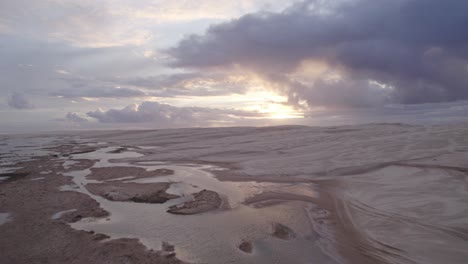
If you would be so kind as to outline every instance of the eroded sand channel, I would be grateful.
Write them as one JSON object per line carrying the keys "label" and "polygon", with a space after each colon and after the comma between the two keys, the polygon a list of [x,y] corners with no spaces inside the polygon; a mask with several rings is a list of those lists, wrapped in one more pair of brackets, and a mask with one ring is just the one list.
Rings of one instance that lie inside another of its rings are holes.
{"label": "eroded sand channel", "polygon": [[[177,258],[188,262],[207,263],[287,263],[292,259],[297,263],[335,263],[331,257],[334,253],[332,248],[327,250],[328,255],[323,252],[310,220],[310,214],[315,206],[309,201],[279,199],[270,204],[243,204],[246,199],[262,192],[282,192],[307,193],[310,197],[314,195],[312,184],[298,184],[243,182],[221,182],[208,171],[217,168],[192,164],[180,165],[162,164],[158,162],[129,162],[131,158],[137,158],[143,155],[129,149],[121,150],[117,147],[105,147],[86,153],[72,155],[67,159],[76,160],[98,160],[93,166],[87,169],[68,172],[64,175],[73,177],[74,185],[61,188],[66,191],[77,191],[85,193],[97,201],[103,209],[109,212],[111,216],[104,218],[86,218],[72,224],[73,228],[106,234],[113,238],[137,238],[150,249],[160,250],[163,241],[174,245]],[[193,200],[192,194],[206,189],[219,194],[223,202],[217,210],[191,215],[177,215],[166,212],[170,206]],[[119,192],[124,192],[122,186],[146,185],[170,182],[170,187],[165,190],[167,194],[178,196],[161,203],[145,203],[120,200]],[[173,172],[155,176],[147,175],[139,171],[138,175],[122,175],[123,168],[143,169],[149,172]],[[107,195],[110,191],[113,196],[99,195],[90,189],[99,185],[116,187],[112,189],[106,189]],[[98,169],[106,171],[108,175],[117,175],[114,177],[97,177],[95,174]],[[251,252],[243,252],[238,246],[245,242],[250,244]],[[278,227],[288,227],[278,231]]]}

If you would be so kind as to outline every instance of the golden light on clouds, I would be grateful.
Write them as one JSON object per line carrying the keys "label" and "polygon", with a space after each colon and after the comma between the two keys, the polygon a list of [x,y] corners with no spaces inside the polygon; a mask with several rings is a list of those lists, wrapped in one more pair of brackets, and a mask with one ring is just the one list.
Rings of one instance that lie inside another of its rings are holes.
{"label": "golden light on clouds", "polygon": [[262,90],[257,89],[257,90],[248,92],[245,96],[251,100],[248,106],[244,108],[245,110],[258,112],[262,114],[267,118],[276,119],[280,119],[299,118],[303,117],[303,114],[287,104],[287,98],[272,91],[263,88]]}

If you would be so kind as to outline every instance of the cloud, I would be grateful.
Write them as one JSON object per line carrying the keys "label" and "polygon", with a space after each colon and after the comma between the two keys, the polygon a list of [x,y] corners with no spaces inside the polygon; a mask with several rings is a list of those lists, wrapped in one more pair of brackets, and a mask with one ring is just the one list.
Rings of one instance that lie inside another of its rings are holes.
{"label": "cloud", "polygon": [[75,46],[86,47],[106,47],[126,45],[138,45],[147,41],[151,36],[148,31],[143,27],[138,28],[133,26],[127,19],[120,19],[112,14],[112,9],[117,8],[102,1],[47,1],[5,0],[0,3],[0,15],[4,23],[10,28],[9,32],[18,32],[29,37],[40,38],[47,36],[48,39],[56,41],[65,41]]}
{"label": "cloud", "polygon": [[30,109],[34,108],[34,105],[31,103],[29,101],[24,94],[18,93],[19,92],[14,92],[7,100],[8,105],[12,108],[19,109]]}
{"label": "cloud", "polygon": [[[93,98],[103,98],[148,97],[154,96],[161,97],[190,96],[217,95],[235,93],[243,93],[247,86],[247,80],[234,75],[214,72],[188,72],[164,73],[167,69],[162,70],[159,64],[145,57],[133,54],[129,48],[92,48],[74,47],[67,44],[54,42],[48,43],[42,41],[5,34],[0,35],[0,41],[8,48],[0,49],[0,70],[4,73],[0,81],[0,87],[11,87],[15,90],[28,95],[57,96],[68,98],[86,97]],[[6,92],[0,90],[0,95]]]}
{"label": "cloud", "polygon": [[249,87],[250,80],[244,76],[237,75],[232,73],[210,72],[184,72],[180,73],[167,74],[130,78],[121,80],[119,81],[125,84],[143,88],[149,90],[153,96],[165,97],[182,96],[190,96],[223,95],[235,93],[241,94],[245,92]]}
{"label": "cloud", "polygon": [[69,98],[85,97],[90,98],[116,98],[135,97],[139,97],[148,96],[145,92],[137,89],[116,87],[95,87],[91,88],[83,87],[79,87],[81,88],[73,89],[61,90],[56,92],[52,92],[51,95]]}
{"label": "cloud", "polygon": [[320,111],[312,111],[306,114],[306,118],[300,122],[303,124],[324,126],[335,125],[347,125],[369,123],[397,123],[420,124],[428,125],[435,124],[444,124],[468,122],[468,101],[457,101],[459,102],[437,103],[428,103],[405,105],[388,105],[379,107],[365,108],[325,110]]}
{"label": "cloud", "polygon": [[65,116],[65,120],[72,122],[79,123],[86,122],[90,121],[86,118],[81,116],[77,113],[72,112],[68,112]]}
{"label": "cloud", "polygon": [[67,98],[77,98],[81,97],[94,98],[115,98],[138,97],[166,97],[189,96],[206,96],[227,95],[235,93],[239,94],[245,93],[251,84],[249,79],[244,76],[239,76],[231,74],[217,73],[187,72],[182,73],[165,74],[146,76],[124,77],[116,77],[104,78],[101,80],[95,79],[91,79],[75,76],[69,73],[57,79],[67,83],[68,88],[50,92],[49,95]]}
{"label": "cloud", "polygon": [[99,109],[86,113],[89,117],[93,118],[102,123],[152,123],[158,127],[173,127],[178,126],[182,127],[210,125],[220,122],[230,123],[240,119],[259,118],[263,117],[261,113],[229,109],[222,109],[198,107],[178,107],[163,103],[148,101],[138,104],[133,104],[121,109],[112,109],[105,111]]}
{"label": "cloud", "polygon": [[194,27],[193,22],[227,19],[238,16],[250,10],[257,10],[268,5],[273,9],[285,5],[274,0],[242,0],[223,3],[213,0],[183,1],[157,0],[159,1],[147,0],[132,1],[126,0],[104,1],[83,0],[79,1],[63,0],[45,1],[11,0],[1,0],[0,5],[0,31],[5,30],[12,32],[17,32],[21,35],[30,37],[47,38],[54,41],[65,41],[75,46],[86,47],[138,46],[147,44],[155,39],[159,42],[163,42],[168,35],[179,38],[180,32],[171,32],[177,25],[181,25],[177,30],[189,33]]}
{"label": "cloud", "polygon": [[68,94],[81,93],[77,90],[88,90],[92,93],[96,93],[100,89],[107,90],[111,88],[120,86],[118,77],[138,76],[139,72],[148,69],[158,68],[153,60],[133,54],[129,48],[77,48],[65,43],[55,42],[49,42],[6,34],[0,34],[0,41],[5,48],[0,49],[0,69],[3,75],[0,79],[0,87],[11,87],[15,90],[26,94],[47,95],[58,93]]}
{"label": "cloud", "polygon": [[[467,22],[468,2],[453,0],[400,0],[386,1],[364,0],[314,0],[297,2],[269,0],[238,0],[227,3],[211,0],[192,1],[146,0],[84,1],[60,0],[46,1],[0,0],[0,97],[7,98],[8,104],[0,105],[3,129],[18,123],[45,128],[76,126],[86,128],[121,128],[121,122],[128,122],[125,126],[155,128],[160,124],[166,126],[263,124],[264,116],[258,113],[223,109],[229,107],[267,112],[270,116],[278,118],[291,112],[312,115],[318,109],[325,109],[319,116],[325,120],[331,116],[351,116],[356,120],[373,120],[395,118],[418,120],[459,118],[465,111],[452,109],[451,102],[468,99],[468,33],[465,29]],[[145,102],[123,108],[132,98],[137,102],[159,99],[170,104]],[[42,111],[11,111],[10,106],[25,109],[32,107],[31,101]],[[107,110],[88,112],[95,117],[82,114],[100,107]],[[309,122],[312,118],[305,120],[294,119],[290,122]],[[443,106],[451,110],[438,115],[434,111],[443,112]],[[270,99],[283,105],[267,104]],[[333,117],[343,123],[348,120]],[[90,121],[80,123],[81,117]],[[188,105],[201,107],[175,107]]]}
{"label": "cloud", "polygon": [[[358,0],[354,1],[305,1],[295,4],[279,13],[263,12],[248,14],[232,21],[211,26],[204,35],[189,35],[172,48],[166,51],[173,59],[172,66],[199,69],[228,69],[238,66],[246,68],[256,73],[269,82],[271,87],[288,95],[290,102],[297,105],[339,107],[368,107],[386,103],[398,103],[409,104],[435,102],[447,102],[468,99],[468,32],[466,28],[468,21],[468,2],[455,0],[400,0],[390,1]],[[324,69],[313,78],[301,72],[306,61],[324,65]]]}

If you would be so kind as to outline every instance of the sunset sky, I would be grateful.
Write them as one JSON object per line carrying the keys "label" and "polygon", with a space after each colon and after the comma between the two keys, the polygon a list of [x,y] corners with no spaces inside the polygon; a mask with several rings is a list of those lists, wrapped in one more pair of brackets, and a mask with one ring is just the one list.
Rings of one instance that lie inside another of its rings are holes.
{"label": "sunset sky", "polygon": [[302,125],[335,125],[374,122],[437,123],[468,121],[468,1],[452,0],[332,0],[298,1],[252,0],[219,1],[209,0],[1,0],[0,8],[0,133],[74,129],[120,129],[297,124]]}

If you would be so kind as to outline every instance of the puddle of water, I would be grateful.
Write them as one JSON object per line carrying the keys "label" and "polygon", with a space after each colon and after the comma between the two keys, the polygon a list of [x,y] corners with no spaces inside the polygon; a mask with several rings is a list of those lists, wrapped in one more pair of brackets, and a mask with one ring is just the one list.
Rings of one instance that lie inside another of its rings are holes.
{"label": "puddle of water", "polygon": [[138,146],[139,149],[153,149],[162,148],[160,146]]}
{"label": "puddle of water", "polygon": [[194,167],[175,165],[144,166],[147,170],[166,169],[174,170],[174,174],[166,176],[159,176],[148,178],[138,179],[126,181],[127,182],[143,183],[174,182],[168,190],[169,193],[180,195],[195,193],[205,189],[214,191],[221,195],[225,196],[228,200],[231,207],[236,207],[249,196],[260,192],[268,185],[273,185],[275,184],[251,182],[221,182],[210,173],[204,170],[212,168],[209,166],[202,166]]}
{"label": "puddle of water", "polygon": [[88,143],[87,144],[87,145],[92,146],[100,146],[108,144],[107,142],[90,142]]}
{"label": "puddle of water", "polygon": [[69,209],[71,210],[66,210],[58,212],[52,215],[51,219],[56,220],[61,218],[64,214],[77,211],[77,209]]}
{"label": "puddle of water", "polygon": [[71,166],[75,165],[77,162],[73,160],[72,160],[69,159],[65,160],[63,164],[63,168],[67,170],[71,168]]}
{"label": "puddle of water", "polygon": [[[256,209],[246,206],[240,206],[235,209],[198,215],[186,216],[171,215],[165,212],[165,206],[157,206],[146,204],[133,204],[116,202],[104,204],[104,209],[112,212],[109,222],[103,219],[88,219],[71,225],[76,229],[91,230],[110,235],[114,238],[123,238],[127,237],[138,238],[149,248],[159,249],[163,240],[175,245],[178,258],[188,261],[206,263],[230,263],[234,262],[247,263],[286,263],[292,259],[297,263],[310,263],[321,259],[318,263],[333,263],[320,250],[317,246],[310,223],[304,212],[308,209],[308,205],[302,202],[294,202],[260,209]],[[274,222],[279,222],[288,226],[298,234],[296,238],[290,241],[283,241],[271,236],[272,230],[270,225]],[[238,250],[237,246],[243,240],[253,241],[255,251],[253,255],[247,255]]]}
{"label": "puddle of water", "polygon": [[59,187],[59,190],[62,191],[76,191],[80,192],[80,188],[79,186],[75,184],[70,184],[72,185],[64,185]]}
{"label": "puddle of water", "polygon": [[0,182],[3,181],[7,180],[11,177],[3,176],[1,177],[0,178]]}
{"label": "puddle of water", "polygon": [[93,166],[93,168],[112,167],[118,164],[110,162],[110,160],[126,159],[131,158],[136,158],[144,156],[138,153],[129,151],[125,151],[120,153],[107,153],[119,149],[119,147],[105,147],[92,152],[84,153],[80,154],[76,154],[70,155],[70,158],[75,160],[78,159],[88,159],[92,160],[99,159]]}
{"label": "puddle of water", "polygon": [[12,221],[12,217],[10,213],[0,213],[0,225],[2,225],[10,221]]}
{"label": "puddle of water", "polygon": [[108,182],[115,181],[128,180],[136,178],[133,176],[126,176],[124,177],[116,178],[108,180],[106,181]]}
{"label": "puddle of water", "polygon": [[[10,135],[1,138],[2,145],[0,149],[0,167],[15,164],[21,161],[27,161],[32,160],[33,157],[42,156],[48,155],[52,153],[52,152],[43,148],[53,146],[57,138],[52,136],[26,136],[24,135],[20,136]],[[0,168],[0,170],[11,170],[17,168]]]}
{"label": "puddle of water", "polygon": [[[170,169],[176,172],[172,175],[125,181],[141,183],[173,182],[168,192],[184,196],[163,204],[150,204],[110,201],[90,193],[85,187],[88,183],[94,182],[85,177],[91,173],[90,169],[68,172],[64,175],[73,177],[75,188],[61,188],[82,192],[96,200],[104,210],[110,212],[109,220],[90,218],[71,224],[73,228],[107,234],[114,238],[137,238],[149,248],[159,250],[163,240],[175,245],[178,258],[190,262],[215,263],[287,263],[294,259],[294,263],[335,263],[322,252],[317,244],[308,214],[313,205],[303,202],[287,202],[267,207],[254,208],[241,204],[247,197],[265,190],[284,190],[316,196],[311,185],[249,182],[221,182],[207,171],[215,167],[195,165],[188,166],[147,163],[109,162],[113,160],[141,157],[142,155],[134,152],[108,153],[118,147],[106,147],[91,153],[72,155],[72,159],[100,159],[93,167],[127,166],[144,168],[148,170],[163,169]],[[183,216],[170,214],[166,212],[169,205],[192,199],[190,194],[204,189],[216,191],[227,200],[232,209],[220,210],[204,214]],[[297,235],[295,239],[288,241],[283,241],[272,236],[272,224],[277,222],[286,225],[295,231]],[[252,241],[255,251],[251,254],[242,253],[237,247],[242,240]]]}
{"label": "puddle of water", "polygon": [[17,170],[22,168],[20,167],[0,167],[0,174],[9,173],[15,172]]}
{"label": "puddle of water", "polygon": [[39,177],[37,178],[29,179],[32,181],[36,181],[46,179],[43,177]]}
{"label": "puddle of water", "polygon": [[149,166],[154,165],[154,166],[166,164],[165,162],[149,161],[136,161],[138,162],[134,162],[134,164],[141,165],[145,165]]}

